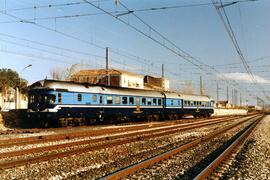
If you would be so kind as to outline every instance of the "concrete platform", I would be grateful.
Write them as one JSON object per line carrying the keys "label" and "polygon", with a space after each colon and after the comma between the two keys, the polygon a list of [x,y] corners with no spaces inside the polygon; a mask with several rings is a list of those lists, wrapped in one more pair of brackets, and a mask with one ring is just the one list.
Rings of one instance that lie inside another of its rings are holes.
{"label": "concrete platform", "polygon": [[215,107],[213,116],[222,116],[226,115],[224,116],[229,115],[247,115],[248,111],[249,110],[243,109],[230,109],[220,108],[216,108]]}

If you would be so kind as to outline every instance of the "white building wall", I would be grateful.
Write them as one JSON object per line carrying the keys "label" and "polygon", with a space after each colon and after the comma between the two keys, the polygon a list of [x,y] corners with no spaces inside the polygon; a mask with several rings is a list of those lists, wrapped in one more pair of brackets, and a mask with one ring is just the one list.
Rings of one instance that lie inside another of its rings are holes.
{"label": "white building wall", "polygon": [[247,112],[249,112],[245,109],[228,109],[220,108],[216,108],[215,107],[213,116],[217,116],[230,115],[247,115]]}
{"label": "white building wall", "polygon": [[[16,96],[13,94],[11,94],[10,97],[12,100],[13,101],[4,101],[4,98],[0,92],[0,103],[1,109],[2,111],[6,111],[14,109],[16,109],[16,104],[15,102],[16,98],[13,98]],[[26,97],[23,98],[21,95],[21,102],[20,107],[17,108],[22,109],[27,109],[28,103],[28,101]]]}
{"label": "white building wall", "polygon": [[169,89],[169,80],[165,79],[163,81],[163,87],[165,91],[168,91]]}
{"label": "white building wall", "polygon": [[121,81],[120,86],[122,87],[135,88],[140,89],[144,89],[144,87],[143,76],[138,76],[127,74],[122,74],[121,77]]}

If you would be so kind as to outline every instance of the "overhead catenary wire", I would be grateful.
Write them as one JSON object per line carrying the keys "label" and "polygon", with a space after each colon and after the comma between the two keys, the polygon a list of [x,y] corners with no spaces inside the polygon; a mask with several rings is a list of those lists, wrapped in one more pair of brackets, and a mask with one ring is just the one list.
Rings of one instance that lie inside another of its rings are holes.
{"label": "overhead catenary wire", "polygon": [[[98,6],[86,0],[83,0],[92,6],[102,11],[116,19],[130,27],[141,34],[152,40],[178,56],[181,57],[200,69],[205,71],[206,70],[202,67],[205,66],[209,68],[209,69],[214,70],[217,74],[218,72],[218,71],[214,69],[214,68],[199,61],[175,45],[176,44],[171,43],[174,47],[176,46],[178,51],[174,50],[174,49],[169,47],[165,44],[155,39],[141,30],[127,22],[121,19],[117,16],[114,15]],[[235,86],[235,84],[238,84],[234,81],[231,82],[234,82],[233,86]],[[197,63],[194,62],[194,60],[197,62]],[[201,64],[197,64],[198,62]],[[209,70],[206,71],[209,72]],[[133,12],[132,14],[134,14]],[[185,54],[182,54],[183,53]]]}
{"label": "overhead catenary wire", "polygon": [[[233,30],[229,19],[225,9],[221,0],[219,0],[220,4],[220,6],[217,6],[215,0],[212,0],[212,3],[216,10],[227,32],[235,48],[237,53],[239,56],[246,71],[250,76],[254,84],[255,84],[258,86],[262,89],[264,89],[257,81],[252,72],[250,68],[250,67],[245,59],[244,55],[243,54],[236,38],[235,34]],[[263,93],[267,100],[270,101],[270,98],[264,90]],[[222,13],[223,11],[223,15]]]}
{"label": "overhead catenary wire", "polygon": [[[132,12],[144,12],[151,11],[166,10],[191,7],[204,6],[208,6],[213,4],[211,3],[193,3],[191,4],[186,4],[167,6],[158,7],[154,7],[138,9],[133,9],[129,11],[113,11],[109,13],[111,13],[118,14],[116,13],[122,14],[126,14]],[[0,12],[6,13],[9,12],[19,11],[26,10],[35,10],[45,8],[63,7],[70,6],[81,5],[87,3],[83,1],[77,1],[75,2],[64,3],[54,4],[42,5],[38,6],[26,7],[9,9],[1,10]],[[72,18],[84,16],[101,15],[107,13],[102,12],[104,13],[93,13],[77,14],[61,16],[47,17],[42,17],[38,18],[38,17],[31,19],[25,19],[30,21],[33,20],[41,20],[63,18]],[[237,0],[233,1],[227,1],[224,3],[228,3],[235,2],[240,3],[252,1],[253,0]],[[99,3],[108,1],[112,1],[110,0],[93,0],[92,3],[98,2]],[[4,22],[0,22],[1,23],[5,23],[20,22],[18,21],[8,21]]]}
{"label": "overhead catenary wire", "polygon": [[31,24],[31,23],[30,22],[30,24]]}
{"label": "overhead catenary wire", "polygon": [[[86,59],[81,59],[77,57],[68,55],[62,53],[51,51],[48,50],[35,47],[25,44],[19,43],[12,41],[8,40],[0,39],[1,42],[5,42],[6,43],[11,44],[22,47],[32,49],[37,51],[44,52],[46,53],[55,55],[60,56],[71,59],[75,59],[79,60],[86,61]],[[105,58],[105,57],[97,55],[92,55],[95,57]]]}
{"label": "overhead catenary wire", "polygon": [[[130,22],[127,22],[121,19],[117,16],[113,14],[94,4],[86,0],[84,0],[84,1],[102,11],[118,20],[125,24],[129,26],[133,29],[147,37],[151,39],[155,42],[159,44],[167,49],[171,51],[177,55],[181,57],[200,69],[204,70],[204,68],[202,68],[202,65],[199,65],[193,62],[189,59],[187,59],[187,57],[191,58],[197,62],[201,62],[199,61],[188,54],[186,52],[186,56],[184,56],[180,54],[173,49],[169,48],[171,47],[166,46],[157,40],[153,38],[149,35],[145,33],[141,30],[130,24]],[[214,67],[207,65],[203,63],[202,62],[203,66],[204,66],[208,67],[216,73],[221,73],[214,68]],[[228,81],[226,77],[222,74],[219,74],[219,77],[222,77],[228,84]],[[234,80],[232,80],[233,84],[232,84],[233,86],[240,85]],[[131,12],[130,13],[134,15],[134,12],[130,11],[127,7],[126,9]],[[155,30],[152,28],[147,23],[146,25],[152,29],[150,30]],[[250,92],[250,91],[246,89],[245,89],[249,94]],[[183,51],[180,49],[181,52],[185,53],[185,51]],[[174,47],[175,44],[171,43]],[[177,46],[176,47],[179,50]]]}
{"label": "overhead catenary wire", "polygon": [[[37,6],[37,5],[29,7],[16,8],[8,9],[1,10],[0,12],[11,12],[18,11],[29,10],[33,10],[47,8],[61,7],[72,6],[84,4],[86,3],[82,1],[76,1],[74,2],[65,3],[51,4],[51,3],[47,5],[43,5]],[[110,1],[112,0],[93,0],[90,2],[99,2],[97,3],[103,2]]]}
{"label": "overhead catenary wire", "polygon": [[45,47],[61,50],[71,53],[70,52],[77,54],[88,56],[101,57],[101,58],[104,57],[96,54],[92,54],[88,52],[79,51],[74,49],[66,48],[45,43],[32,40],[27,39],[4,33],[0,33],[0,36],[2,36],[10,38],[17,40],[23,41],[34,44],[39,45]]}
{"label": "overhead catenary wire", "polygon": [[100,49],[104,49],[106,48],[102,46],[95,43],[91,42],[88,41],[77,37],[55,29],[42,25],[32,21],[28,21],[22,18],[16,16],[12,14],[0,12],[2,14],[10,17],[16,19],[18,19],[20,22],[25,23],[31,24],[43,29],[57,33],[61,35],[81,42],[95,47]]}

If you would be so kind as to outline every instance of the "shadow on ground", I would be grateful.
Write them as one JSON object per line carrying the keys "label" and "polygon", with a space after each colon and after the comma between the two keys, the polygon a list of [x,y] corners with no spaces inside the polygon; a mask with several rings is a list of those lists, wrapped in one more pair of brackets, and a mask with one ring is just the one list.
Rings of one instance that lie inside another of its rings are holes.
{"label": "shadow on ground", "polygon": [[10,128],[27,128],[31,127],[31,123],[27,121],[27,110],[25,109],[21,109],[17,110],[11,110],[7,112],[1,112],[2,117],[2,121],[5,127]]}

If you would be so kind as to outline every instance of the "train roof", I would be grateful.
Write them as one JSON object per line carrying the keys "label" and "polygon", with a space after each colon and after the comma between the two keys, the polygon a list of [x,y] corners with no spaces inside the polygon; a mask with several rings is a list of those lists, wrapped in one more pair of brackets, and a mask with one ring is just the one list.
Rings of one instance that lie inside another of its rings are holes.
{"label": "train roof", "polygon": [[164,91],[164,93],[167,99],[168,98],[181,99],[181,95],[175,92],[166,91],[165,93]]}
{"label": "train roof", "polygon": [[185,100],[198,101],[209,101],[213,100],[209,97],[205,95],[191,95],[179,93],[167,91],[163,93],[166,95],[166,98],[170,98],[181,99]]}
{"label": "train roof", "polygon": [[135,89],[131,88],[113,87],[109,86],[95,85],[87,83],[80,83],[69,81],[65,81],[49,80],[45,79],[45,80],[38,81],[31,85],[30,88],[33,89],[49,89],[65,91],[76,92],[92,93],[109,94],[113,94],[130,95],[139,96],[158,97],[163,97],[162,92],[150,90]]}
{"label": "train roof", "polygon": [[209,97],[210,96],[202,95],[193,95],[181,94],[181,98],[184,100],[199,101],[209,101],[214,100]]}
{"label": "train roof", "polygon": [[162,98],[164,93],[166,96],[166,98],[171,98],[188,100],[195,101],[209,101],[213,100],[209,97],[205,95],[190,95],[173,92],[168,91],[164,92],[152,90],[148,90],[129,88],[115,87],[100,85],[96,85],[88,83],[82,83],[70,81],[64,81],[52,80],[44,79],[46,80],[41,80],[34,83],[29,87],[32,89],[50,89],[62,91],[78,92],[85,93],[111,94],[131,95],[136,96],[158,97]]}

